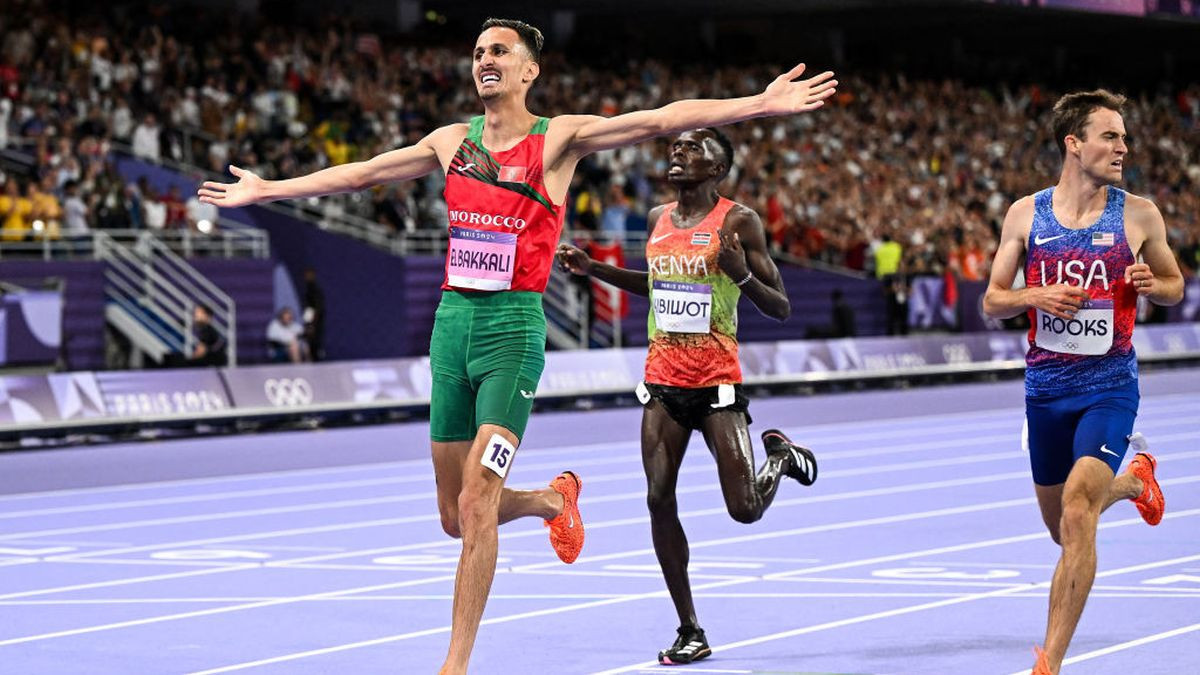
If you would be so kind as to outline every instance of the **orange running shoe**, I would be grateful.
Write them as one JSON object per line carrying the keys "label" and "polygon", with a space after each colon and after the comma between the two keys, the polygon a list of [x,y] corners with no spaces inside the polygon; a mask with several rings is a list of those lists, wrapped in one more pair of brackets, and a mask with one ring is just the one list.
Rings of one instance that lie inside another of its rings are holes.
{"label": "orange running shoe", "polygon": [[1047,656],[1042,648],[1035,646],[1034,649],[1036,660],[1034,667],[1032,668],[1031,675],[1054,675],[1049,665]]}
{"label": "orange running shoe", "polygon": [[578,506],[578,496],[581,490],[582,483],[578,476],[570,471],[565,471],[550,482],[551,488],[562,495],[564,502],[563,509],[557,517],[544,521],[549,530],[549,540],[559,558],[565,563],[570,564],[576,560],[584,544],[584,528]]}
{"label": "orange running shoe", "polygon": [[1152,526],[1158,525],[1162,520],[1165,510],[1165,500],[1158,482],[1155,476],[1156,460],[1149,452],[1137,452],[1127,469],[1131,473],[1142,481],[1143,489],[1140,495],[1132,500],[1145,522]]}

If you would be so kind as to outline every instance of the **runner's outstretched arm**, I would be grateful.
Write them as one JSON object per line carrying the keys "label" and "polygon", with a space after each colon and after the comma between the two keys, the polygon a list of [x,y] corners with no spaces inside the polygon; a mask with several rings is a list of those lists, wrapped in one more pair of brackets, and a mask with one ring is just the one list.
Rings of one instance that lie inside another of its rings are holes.
{"label": "runner's outstretched arm", "polygon": [[358,191],[389,182],[413,179],[440,169],[437,148],[439,144],[454,144],[461,139],[463,125],[451,125],[436,130],[414,145],[386,152],[365,161],[353,162],[327,168],[300,177],[282,180],[265,180],[250,171],[231,165],[229,170],[240,179],[236,183],[204,182],[198,191],[200,201],[221,207],[230,208],[251,204],[278,200],[319,196]]}
{"label": "runner's outstretched arm", "polygon": [[809,78],[797,81],[806,68],[803,63],[776,77],[761,93],[753,96],[725,99],[692,99],[673,102],[657,109],[631,112],[609,118],[589,115],[566,115],[557,117],[548,141],[551,145],[546,156],[562,158],[573,162],[586,155],[605,150],[629,146],[661,136],[698,128],[730,124],[756,118],[779,116],[811,111],[821,107],[826,99],[834,94],[838,83],[831,70]]}

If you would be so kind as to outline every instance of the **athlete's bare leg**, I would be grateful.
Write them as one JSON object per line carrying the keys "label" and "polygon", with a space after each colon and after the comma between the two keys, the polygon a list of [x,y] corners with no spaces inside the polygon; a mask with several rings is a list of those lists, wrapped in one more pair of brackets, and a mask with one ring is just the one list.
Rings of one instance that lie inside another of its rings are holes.
{"label": "athlete's bare leg", "polygon": [[[1096,535],[1100,513],[1117,500],[1141,493],[1140,481],[1136,481],[1137,492],[1133,492],[1134,485],[1127,480],[1115,481],[1111,468],[1101,460],[1091,457],[1083,457],[1076,462],[1064,486],[1038,487],[1039,502],[1044,496],[1052,500],[1056,487],[1061,494],[1059,524],[1056,539],[1062,546],[1062,553],[1054,574],[1050,592],[1049,613],[1044,647],[1051,670],[1057,674],[1075,630],[1094,580],[1096,568]],[[1049,525],[1053,510],[1043,503],[1043,515]]]}
{"label": "athlete's bare leg", "polygon": [[647,482],[647,502],[650,514],[653,544],[665,581],[679,617],[681,626],[698,626],[688,575],[689,551],[687,539],[678,516],[676,487],[679,470],[692,432],[674,420],[658,400],[653,400],[644,408],[641,432],[643,461]]}
{"label": "athlete's bare leg", "polygon": [[[1034,484],[1035,492],[1044,522],[1052,538],[1057,544],[1061,544],[1060,529],[1063,510],[1063,494],[1064,484],[1044,486]],[[1102,513],[1119,501],[1133,499],[1140,495],[1143,489],[1143,482],[1131,473],[1122,473],[1112,480],[1105,503],[1101,511]]]}
{"label": "athlete's bare leg", "polygon": [[760,519],[772,501],[786,469],[786,455],[778,454],[767,456],[760,470],[755,474],[753,449],[745,414],[741,412],[719,411],[705,417],[702,424],[702,430],[707,444],[717,463],[719,477],[725,502],[731,517],[742,523],[751,523]]}
{"label": "athlete's bare leg", "polygon": [[538,516],[545,519],[554,518],[562,509],[562,496],[550,488],[533,491],[515,491],[503,487],[504,480],[480,462],[492,434],[499,434],[516,448],[520,441],[509,430],[496,425],[481,425],[473,442],[433,443],[433,458],[437,483],[439,509],[444,530],[453,537],[462,537],[463,545],[456,576],[450,645],[447,657],[440,672],[446,674],[465,674],[494,575],[498,545],[498,523],[525,516]]}

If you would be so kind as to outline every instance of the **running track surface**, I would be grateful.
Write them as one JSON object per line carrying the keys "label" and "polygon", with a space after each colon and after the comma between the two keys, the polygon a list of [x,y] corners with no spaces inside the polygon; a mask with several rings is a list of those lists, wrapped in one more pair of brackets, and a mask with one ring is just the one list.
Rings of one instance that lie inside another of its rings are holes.
{"label": "running track surface", "polygon": [[[7,673],[435,673],[447,646],[454,571],[460,544],[441,534],[424,425],[414,424],[0,454],[0,671]],[[762,522],[740,526],[725,513],[711,459],[696,437],[680,478],[679,504],[692,545],[692,580],[700,617],[715,651],[711,658],[678,671],[710,673],[1016,673],[1028,668],[1045,624],[1047,585],[1058,552],[1041,526],[1019,437],[1022,415],[1020,382],[756,400],[752,432],[777,426],[816,451],[822,472],[811,489],[787,481]],[[535,415],[508,484],[535,488],[566,467],[582,475],[587,542],[579,562],[565,567],[552,555],[540,520],[521,520],[501,528],[499,567],[472,663],[472,673],[663,673],[653,657],[674,638],[675,617],[651,550],[638,445],[639,409]],[[1139,425],[1157,456],[1169,512],[1160,527],[1147,527],[1127,501],[1116,505],[1101,518],[1098,577],[1063,671],[1070,673],[1195,673],[1200,657],[1200,370],[1145,375]]]}

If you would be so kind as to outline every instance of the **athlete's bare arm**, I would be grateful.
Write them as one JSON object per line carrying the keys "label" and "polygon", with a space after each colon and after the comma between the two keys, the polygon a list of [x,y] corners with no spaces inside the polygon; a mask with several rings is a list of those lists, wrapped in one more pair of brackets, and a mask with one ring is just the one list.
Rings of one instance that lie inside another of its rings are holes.
{"label": "athlete's bare arm", "polygon": [[198,192],[201,201],[223,207],[234,207],[283,199],[300,198],[358,191],[389,182],[413,179],[440,169],[445,170],[453,154],[467,133],[467,124],[454,124],[437,129],[413,145],[386,152],[365,161],[349,163],[327,168],[304,176],[282,180],[264,180],[252,172],[230,165],[230,171],[240,179],[235,183],[204,182]]}
{"label": "athlete's bare arm", "polygon": [[1063,284],[1012,289],[1017,272],[1025,257],[1027,241],[1032,224],[1034,209],[1034,197],[1027,196],[1014,203],[1007,212],[1002,228],[1001,239],[995,255],[988,287],[983,300],[984,313],[993,318],[1004,319],[1013,317],[1035,307],[1065,320],[1070,320],[1088,296],[1087,292],[1079,288]]}
{"label": "athlete's bare arm", "polygon": [[804,63],[779,76],[758,95],[728,99],[677,101],[653,110],[636,111],[608,118],[590,115],[561,115],[552,120],[547,131],[545,153],[548,183],[553,198],[561,186],[563,194],[578,159],[599,151],[633,145],[657,137],[703,127],[724,125],[755,118],[793,114],[818,109],[837,89],[831,70],[803,80],[794,81],[805,71]]}
{"label": "athlete's bare arm", "polygon": [[[561,266],[571,273],[578,275],[587,275],[623,290],[641,296],[649,296],[648,272],[627,269],[593,261],[585,251],[569,244],[560,243],[556,253],[556,257]],[[652,227],[657,221],[663,210],[664,206],[658,206],[651,210],[648,220]]]}
{"label": "athlete's bare arm", "polygon": [[1157,207],[1150,200],[1130,195],[1127,198],[1127,220],[1131,222],[1137,235],[1143,238],[1139,249],[1139,256],[1144,261],[1127,267],[1124,275],[1127,283],[1132,283],[1137,293],[1160,305],[1174,305],[1182,300],[1184,287],[1184,280],[1175,257],[1168,243],[1164,221]]}
{"label": "athlete's bare arm", "polygon": [[648,272],[632,270],[594,261],[585,251],[566,243],[560,243],[556,253],[557,258],[561,265],[570,272],[577,275],[587,275],[623,290],[641,296],[649,296],[648,279]]}
{"label": "athlete's bare arm", "polygon": [[735,282],[740,282],[750,276],[749,280],[741,285],[741,290],[763,314],[780,321],[786,320],[790,315],[790,301],[784,289],[780,274],[768,251],[764,227],[757,213],[751,209],[739,204],[730,210],[720,231],[720,249],[718,253],[718,263],[724,273]]}

